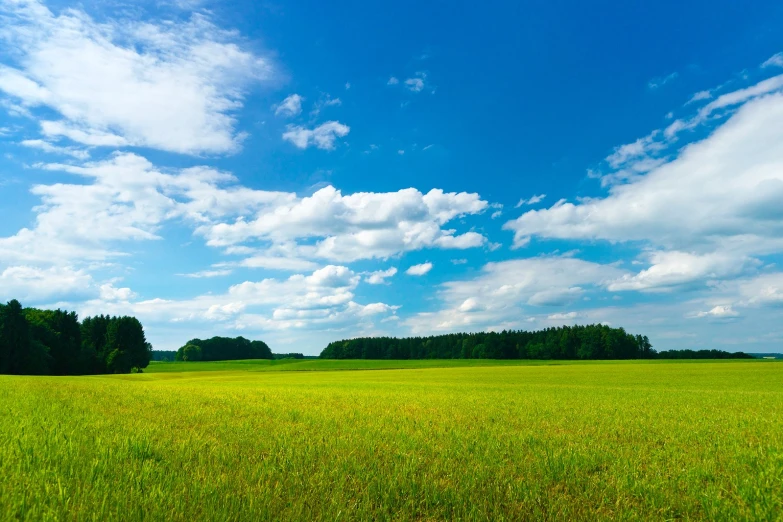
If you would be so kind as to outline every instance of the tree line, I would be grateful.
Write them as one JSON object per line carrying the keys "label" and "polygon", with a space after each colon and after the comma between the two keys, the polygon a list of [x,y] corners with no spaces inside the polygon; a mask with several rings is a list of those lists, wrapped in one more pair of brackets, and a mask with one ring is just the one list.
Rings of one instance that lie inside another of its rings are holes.
{"label": "tree line", "polygon": [[320,358],[337,359],[647,359],[654,358],[656,354],[647,336],[629,334],[623,329],[598,324],[583,326],[565,326],[538,331],[508,330],[497,332],[460,333],[423,337],[393,338],[389,337],[361,338],[332,342],[321,353]]}
{"label": "tree line", "polygon": [[576,360],[627,359],[748,358],[753,357],[741,352],[731,353],[718,350],[672,350],[658,353],[653,348],[647,336],[629,334],[622,328],[614,328],[604,325],[589,325],[567,326],[548,328],[540,331],[506,330],[499,332],[460,333],[423,337],[394,338],[390,337],[360,338],[332,342],[321,352],[320,357],[326,359],[553,359]]}
{"label": "tree line", "polygon": [[192,339],[176,351],[175,361],[216,361],[250,359],[272,359],[273,355],[267,344],[258,340],[251,341],[243,337],[230,338],[217,336],[207,340],[197,339]]}
{"label": "tree line", "polygon": [[44,310],[24,307],[15,299],[4,305],[0,304],[0,374],[51,375],[79,375],[113,373],[128,373],[146,368],[151,360],[152,347],[147,341],[141,324],[135,317],[102,315],[86,318],[80,323],[76,313],[62,310]]}
{"label": "tree line", "polygon": [[685,349],[683,350],[671,350],[658,352],[657,359],[752,359],[756,357],[743,352],[730,352],[712,349],[696,350]]}

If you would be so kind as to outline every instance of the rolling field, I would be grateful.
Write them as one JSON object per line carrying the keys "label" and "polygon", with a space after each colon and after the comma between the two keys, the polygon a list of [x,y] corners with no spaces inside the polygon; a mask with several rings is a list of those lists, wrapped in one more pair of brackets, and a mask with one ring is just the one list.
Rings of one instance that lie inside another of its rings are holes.
{"label": "rolling field", "polygon": [[[230,363],[160,363],[137,375],[74,377],[0,377],[0,519],[39,520],[352,520],[433,520],[440,519],[493,520],[547,519],[554,520],[636,519],[780,520],[783,512],[783,364],[774,362],[638,362],[567,364],[439,361],[279,361],[274,363],[238,361]],[[349,368],[378,369],[374,371],[312,371]]]}

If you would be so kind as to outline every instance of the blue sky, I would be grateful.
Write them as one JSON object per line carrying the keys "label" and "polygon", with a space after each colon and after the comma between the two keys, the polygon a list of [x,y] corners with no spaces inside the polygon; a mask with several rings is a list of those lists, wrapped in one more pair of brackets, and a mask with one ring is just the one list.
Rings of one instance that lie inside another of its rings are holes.
{"label": "blue sky", "polygon": [[331,340],[362,335],[416,335],[603,322],[649,336],[656,348],[713,348],[762,352],[783,348],[783,54],[783,6],[778,2],[658,2],[645,6],[626,2],[422,3],[223,2],[81,3],[0,0],[0,300],[16,298],[28,306],[73,308],[83,316],[100,313],[137,315],[156,349],[175,349],[194,336],[239,335],[266,340],[275,351],[316,354]]}

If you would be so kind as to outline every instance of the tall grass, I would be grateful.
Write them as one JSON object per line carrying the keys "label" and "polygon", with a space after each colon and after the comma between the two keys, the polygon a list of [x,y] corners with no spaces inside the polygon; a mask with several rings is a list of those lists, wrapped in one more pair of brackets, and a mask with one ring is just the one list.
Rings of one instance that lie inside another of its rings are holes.
{"label": "tall grass", "polygon": [[408,520],[458,519],[475,520],[549,519],[554,520],[643,519],[778,520],[783,508],[783,363],[686,363],[647,364],[514,365],[341,372],[241,371],[165,373],[98,377],[0,377],[0,518],[28,520],[337,520],[341,519]]}

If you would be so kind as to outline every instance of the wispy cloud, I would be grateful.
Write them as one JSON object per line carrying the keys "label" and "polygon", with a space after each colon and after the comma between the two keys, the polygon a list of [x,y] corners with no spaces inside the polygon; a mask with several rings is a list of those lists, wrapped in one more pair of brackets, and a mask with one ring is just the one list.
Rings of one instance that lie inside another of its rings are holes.
{"label": "wispy cloud", "polygon": [[533,205],[538,203],[542,201],[546,196],[546,194],[541,194],[539,195],[535,195],[527,199],[523,198],[519,200],[519,201],[515,206],[516,209],[524,205]]}
{"label": "wispy cloud", "polygon": [[275,115],[289,117],[295,116],[300,114],[302,110],[302,103],[305,99],[298,94],[294,93],[285,98],[275,109]]}
{"label": "wispy cloud", "polygon": [[653,79],[648,82],[648,89],[655,90],[675,80],[678,76],[678,72],[674,72],[664,77],[658,77]]}
{"label": "wispy cloud", "polygon": [[763,62],[761,66],[762,68],[775,67],[783,67],[783,51],[772,56],[764,62]]}
{"label": "wispy cloud", "polygon": [[0,6],[4,26],[0,36],[6,47],[15,49],[13,65],[0,65],[0,90],[14,103],[21,104],[27,115],[41,118],[43,133],[48,136],[61,136],[87,145],[138,146],[189,154],[233,152],[239,148],[243,137],[235,131],[234,112],[241,107],[245,90],[251,83],[271,79],[274,75],[272,61],[243,49],[235,34],[217,28],[205,14],[195,14],[187,21],[156,24],[152,22],[114,21],[97,22],[76,7],[56,14],[37,1],[25,2],[6,2]]}
{"label": "wispy cloud", "polygon": [[329,121],[311,129],[301,126],[289,126],[282,136],[283,139],[290,142],[298,148],[305,149],[311,146],[324,150],[334,150],[337,139],[347,136],[351,128],[337,121]]}

